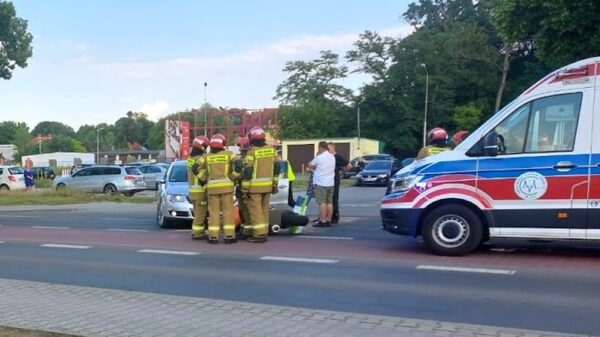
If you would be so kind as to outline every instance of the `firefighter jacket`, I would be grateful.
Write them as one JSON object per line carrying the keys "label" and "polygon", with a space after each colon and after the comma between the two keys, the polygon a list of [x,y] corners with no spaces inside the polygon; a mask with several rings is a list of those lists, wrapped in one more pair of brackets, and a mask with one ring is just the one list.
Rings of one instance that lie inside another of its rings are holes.
{"label": "firefighter jacket", "polygon": [[201,182],[201,177],[205,174],[201,168],[199,174],[195,175],[192,170],[192,166],[195,164],[201,165],[202,155],[197,155],[199,156],[189,157],[187,161],[187,174],[189,187],[188,189],[190,200],[199,200],[200,195],[206,192],[206,185]]}
{"label": "firefighter jacket", "polygon": [[233,193],[234,185],[234,181],[239,177],[239,173],[233,171],[233,162],[236,158],[236,155],[228,151],[218,151],[220,152],[206,154],[201,158],[200,169],[204,175],[203,179],[207,181],[207,192],[209,195],[220,194]]}
{"label": "firefighter jacket", "polygon": [[244,160],[244,170],[242,186],[244,191],[251,193],[271,193],[273,190],[273,186],[277,186],[279,177],[279,172],[275,172],[275,163],[276,151],[272,146],[267,145],[260,147],[252,147],[248,152]]}
{"label": "firefighter jacket", "polygon": [[439,153],[451,150],[451,148],[449,147],[442,147],[433,145],[429,145],[427,146],[422,148],[418,153],[416,159],[419,160],[432,155],[439,154]]}

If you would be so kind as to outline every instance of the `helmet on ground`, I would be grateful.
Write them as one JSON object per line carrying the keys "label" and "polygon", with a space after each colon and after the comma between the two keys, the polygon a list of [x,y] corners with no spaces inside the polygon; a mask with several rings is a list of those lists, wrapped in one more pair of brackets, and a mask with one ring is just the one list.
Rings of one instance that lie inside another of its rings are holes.
{"label": "helmet on ground", "polygon": [[437,127],[430,131],[428,135],[428,139],[429,143],[435,143],[446,142],[448,139],[448,134],[443,128]]}
{"label": "helmet on ground", "polygon": [[211,149],[222,149],[225,147],[226,137],[221,134],[216,134],[212,136],[210,140],[210,145]]}
{"label": "helmet on ground", "polygon": [[240,138],[236,144],[239,148],[240,151],[249,151],[250,147],[250,141],[248,137],[240,137]]}
{"label": "helmet on ground", "polygon": [[192,147],[200,149],[201,148],[206,148],[208,147],[210,142],[208,138],[205,136],[198,136],[196,137],[195,137],[192,143]]}
{"label": "helmet on ground", "polygon": [[459,144],[466,139],[469,134],[469,131],[458,131],[453,135],[452,140],[452,142],[457,145]]}
{"label": "helmet on ground", "polygon": [[264,140],[266,137],[265,131],[260,127],[253,127],[249,132],[249,139],[252,140]]}

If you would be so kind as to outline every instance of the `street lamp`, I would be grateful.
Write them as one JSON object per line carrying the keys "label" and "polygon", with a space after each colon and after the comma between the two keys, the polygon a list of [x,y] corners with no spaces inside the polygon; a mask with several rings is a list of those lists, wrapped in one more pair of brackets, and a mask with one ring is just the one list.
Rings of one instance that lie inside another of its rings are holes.
{"label": "street lamp", "polygon": [[360,150],[361,134],[360,127],[361,129],[360,116],[360,106],[365,100],[365,98],[363,98],[358,102],[357,107],[357,135],[358,137],[357,150],[361,151]]}
{"label": "street lamp", "polygon": [[96,129],[97,137],[96,136],[97,143],[96,160],[96,164],[98,164],[100,163],[99,152],[99,132],[105,128],[103,126],[102,128],[98,128]]}
{"label": "street lamp", "polygon": [[423,146],[424,148],[427,144],[427,117],[428,97],[428,93],[429,77],[427,67],[425,63],[421,63],[420,66],[424,68],[426,73],[426,78],[425,99],[424,113],[423,128]]}

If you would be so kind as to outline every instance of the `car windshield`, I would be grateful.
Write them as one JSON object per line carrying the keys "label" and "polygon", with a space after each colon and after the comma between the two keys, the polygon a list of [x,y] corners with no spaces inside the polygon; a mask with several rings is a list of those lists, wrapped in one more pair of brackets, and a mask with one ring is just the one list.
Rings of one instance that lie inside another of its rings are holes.
{"label": "car windshield", "polygon": [[171,171],[169,179],[169,182],[187,182],[187,166],[183,165],[174,165]]}
{"label": "car windshield", "polygon": [[365,170],[390,170],[392,165],[392,162],[390,161],[376,161],[368,164]]}
{"label": "car windshield", "polygon": [[12,167],[8,169],[9,173],[12,174],[24,174],[24,172],[22,168],[18,167]]}

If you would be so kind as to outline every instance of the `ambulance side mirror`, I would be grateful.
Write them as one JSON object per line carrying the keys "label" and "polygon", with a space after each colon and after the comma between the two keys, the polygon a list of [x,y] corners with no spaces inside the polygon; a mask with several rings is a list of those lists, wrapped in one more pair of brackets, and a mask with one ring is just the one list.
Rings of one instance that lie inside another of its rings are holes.
{"label": "ambulance side mirror", "polygon": [[499,139],[497,133],[494,131],[492,131],[486,135],[483,140],[483,152],[484,156],[490,157],[494,157],[498,155],[499,145]]}

